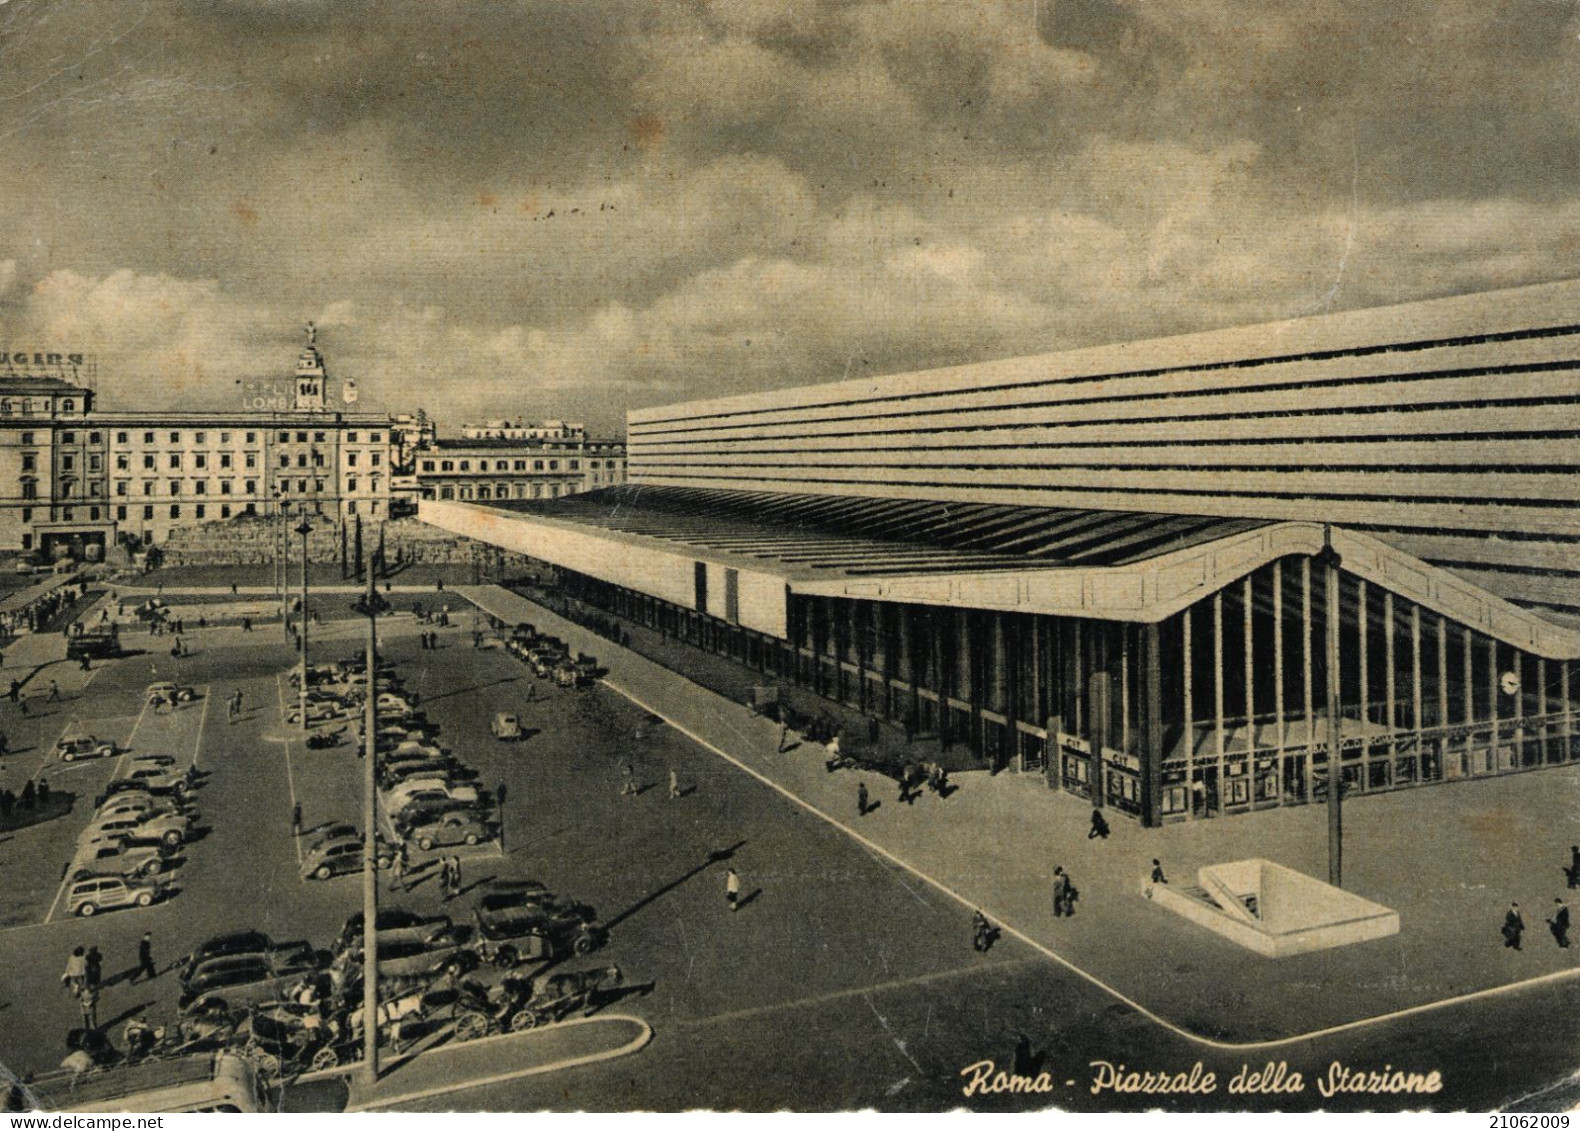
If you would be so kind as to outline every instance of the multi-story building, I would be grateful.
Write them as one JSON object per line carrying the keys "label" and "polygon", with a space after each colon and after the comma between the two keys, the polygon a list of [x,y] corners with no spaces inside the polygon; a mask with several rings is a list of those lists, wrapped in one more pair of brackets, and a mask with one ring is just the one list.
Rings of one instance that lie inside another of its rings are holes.
{"label": "multi-story building", "polygon": [[1164,339],[646,409],[628,414],[632,486],[548,502],[422,501],[423,520],[555,563],[570,591],[601,607],[924,735],[990,765],[1042,773],[1050,784],[1153,825],[1310,803],[1328,796],[1331,781],[1368,793],[1580,762],[1580,334],[1578,281]]}
{"label": "multi-story building", "polygon": [[482,424],[469,424],[462,427],[462,438],[468,440],[487,440],[491,439],[519,441],[546,440],[579,441],[586,439],[586,427],[583,423],[554,420],[535,422],[501,420],[489,420]]}
{"label": "multi-story building", "polygon": [[0,378],[0,477],[14,486],[0,513],[0,549],[91,556],[117,544],[157,545],[176,528],[247,515],[274,514],[280,506],[305,504],[311,513],[380,519],[399,509],[416,451],[431,440],[432,428],[423,417],[329,411],[326,366],[309,330],[309,341],[297,360],[290,407],[237,412],[185,410],[100,411],[91,390],[57,377],[17,376]]}
{"label": "multi-story building", "polygon": [[417,479],[422,498],[448,500],[551,499],[622,484],[625,480],[625,445],[621,441],[587,439],[584,434],[578,438],[536,439],[482,439],[436,440],[430,449],[417,454]]}

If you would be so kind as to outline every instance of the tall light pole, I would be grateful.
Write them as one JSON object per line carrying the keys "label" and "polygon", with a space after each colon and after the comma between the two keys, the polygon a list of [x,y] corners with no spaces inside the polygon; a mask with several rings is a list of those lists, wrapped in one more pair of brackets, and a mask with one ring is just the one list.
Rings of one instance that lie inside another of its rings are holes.
{"label": "tall light pole", "polygon": [[302,539],[300,642],[301,660],[299,691],[301,726],[304,734],[308,728],[307,707],[308,697],[308,536],[313,529],[304,516],[303,520],[295,529]]}
{"label": "tall light pole", "polygon": [[[1324,527],[1325,546],[1317,560],[1324,567],[1326,594],[1326,692],[1328,723],[1328,770],[1327,795],[1329,883],[1335,887],[1342,887],[1342,796],[1343,783],[1341,697],[1339,654],[1341,620],[1339,567],[1342,560],[1331,544],[1331,527]],[[1358,608],[1357,616],[1366,616],[1365,608]]]}
{"label": "tall light pole", "polygon": [[367,616],[366,659],[366,693],[364,709],[364,870],[363,893],[364,932],[363,970],[364,1010],[364,1061],[362,1071],[365,1083],[370,1086],[378,1080],[378,1000],[377,889],[378,860],[376,822],[377,691],[377,655],[376,616],[389,606],[376,594],[372,568],[367,573],[365,597],[359,604]]}

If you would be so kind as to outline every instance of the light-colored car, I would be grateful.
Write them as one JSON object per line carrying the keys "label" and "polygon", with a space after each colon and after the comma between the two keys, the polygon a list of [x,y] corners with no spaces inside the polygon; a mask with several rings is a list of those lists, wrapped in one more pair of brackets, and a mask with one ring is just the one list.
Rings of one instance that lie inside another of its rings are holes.
{"label": "light-colored car", "polygon": [[143,812],[120,813],[96,817],[79,837],[78,845],[85,845],[93,840],[123,837],[131,842],[158,841],[171,848],[179,846],[189,834],[190,823],[185,816],[172,813]]}
{"label": "light-colored car", "polygon": [[67,892],[66,905],[69,914],[85,917],[91,916],[103,910],[149,906],[164,894],[164,886],[160,881],[114,876],[90,876],[73,882]]}
{"label": "light-colored car", "polygon": [[134,763],[115,780],[142,784],[151,792],[169,791],[179,797],[184,796],[190,788],[191,782],[186,774],[175,772],[171,766],[141,764]]}
{"label": "light-colored car", "polygon": [[442,814],[431,820],[409,827],[407,836],[425,851],[444,846],[463,845],[471,846],[492,838],[494,834],[492,828],[474,811],[458,810]]}
{"label": "light-colored car", "polygon": [[512,712],[499,712],[494,715],[491,725],[491,730],[496,739],[503,741],[516,740],[521,738],[523,733],[520,716]]}
{"label": "light-colored car", "polygon": [[196,693],[193,688],[177,684],[173,682],[158,682],[147,686],[145,690],[145,698],[147,702],[152,703],[157,701],[170,702],[190,702],[195,699]]}
{"label": "light-colored car", "polygon": [[155,845],[134,844],[122,838],[97,838],[80,846],[67,868],[67,875],[75,880],[97,875],[117,875],[121,876],[142,875],[149,876],[158,874],[165,868],[166,858],[163,848]]}
{"label": "light-colored car", "polygon": [[129,791],[111,796],[96,810],[94,820],[125,815],[144,815],[167,814],[184,815],[184,810],[174,797],[158,796],[136,791]]}
{"label": "light-colored car", "polygon": [[[322,838],[304,853],[300,874],[305,879],[327,880],[335,876],[362,872],[365,858],[365,846],[363,837],[354,831],[348,834],[338,833]],[[391,866],[392,861],[381,845],[376,861],[377,868],[386,869]]]}
{"label": "light-colored car", "polygon": [[389,691],[381,691],[378,695],[376,703],[378,711],[395,711],[403,713],[410,713],[415,709],[415,705],[405,696]]}
{"label": "light-colored car", "polygon": [[73,762],[80,759],[110,757],[117,756],[120,752],[114,742],[101,740],[91,734],[82,736],[64,737],[57,742],[54,753],[63,762]]}
{"label": "light-colored car", "polygon": [[385,792],[382,799],[387,812],[397,816],[415,797],[435,795],[451,800],[466,803],[477,803],[480,794],[475,786],[453,781],[445,776],[408,778]]}

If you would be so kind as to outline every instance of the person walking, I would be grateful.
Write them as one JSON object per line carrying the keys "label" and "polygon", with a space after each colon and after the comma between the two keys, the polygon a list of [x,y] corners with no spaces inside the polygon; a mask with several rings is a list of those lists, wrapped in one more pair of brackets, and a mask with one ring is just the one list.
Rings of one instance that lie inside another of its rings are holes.
{"label": "person walking", "polygon": [[1154,884],[1166,884],[1168,883],[1159,859],[1154,857],[1152,861],[1151,882]]}
{"label": "person walking", "polygon": [[452,894],[451,871],[451,858],[447,856],[440,859],[440,885],[442,893],[442,902],[448,902]]}
{"label": "person walking", "polygon": [[1571,854],[1570,866],[1565,870],[1568,889],[1580,888],[1580,845],[1572,845],[1570,850]]}
{"label": "person walking", "polygon": [[989,921],[982,911],[979,909],[974,911],[972,924],[973,928],[973,950],[983,954],[991,948],[995,933]]}
{"label": "person walking", "polygon": [[91,946],[87,952],[85,959],[86,976],[85,982],[88,989],[97,991],[102,983],[103,957],[97,946]]}
{"label": "person walking", "polygon": [[1516,950],[1521,950],[1521,939],[1525,926],[1517,902],[1512,902],[1506,912],[1504,922],[1501,930],[1505,947]]}
{"label": "person walking", "polygon": [[1094,808],[1092,812],[1090,828],[1088,834],[1088,839],[1100,838],[1107,839],[1110,834],[1110,828],[1100,809]]}
{"label": "person walking", "polygon": [[460,895],[462,884],[462,863],[459,855],[453,855],[449,858],[450,864],[450,893],[452,897]]}
{"label": "person walking", "polygon": [[86,948],[79,946],[74,949],[69,957],[60,981],[73,995],[80,995],[87,982],[87,971]]}
{"label": "person walking", "polygon": [[242,629],[244,633],[248,633],[252,632],[252,621],[250,617],[242,617]]}
{"label": "person walking", "polygon": [[1558,947],[1562,949],[1569,948],[1568,932],[1570,923],[1570,913],[1568,908],[1561,897],[1555,897],[1554,902],[1555,906],[1553,915],[1546,921]]}
{"label": "person walking", "polygon": [[639,792],[635,780],[633,764],[628,760],[622,764],[622,784],[620,792],[621,796],[636,796]]}
{"label": "person walking", "polygon": [[403,892],[409,890],[409,885],[407,880],[409,864],[409,854],[406,845],[403,841],[397,848],[394,855],[391,885],[393,889],[397,882]]}
{"label": "person walking", "polygon": [[138,950],[138,969],[133,975],[131,981],[152,980],[157,976],[157,970],[153,958],[151,932],[145,932],[140,940]]}
{"label": "person walking", "polygon": [[781,753],[785,752],[788,734],[788,726],[785,719],[781,717],[778,723],[778,737],[776,749],[776,753]]}
{"label": "person walking", "polygon": [[298,801],[293,804],[292,815],[292,835],[297,838],[302,834],[303,828],[303,815],[301,803]]}
{"label": "person walking", "polygon": [[61,700],[61,696],[58,684],[54,679],[49,682],[49,687],[48,702],[57,702]]}
{"label": "person walking", "polygon": [[869,792],[864,781],[858,784],[857,796],[858,806],[858,816],[863,817],[866,815],[869,805]]}
{"label": "person walking", "polygon": [[740,903],[740,879],[734,868],[727,869],[725,891],[727,903],[732,913],[738,910]]}
{"label": "person walking", "polygon": [[672,766],[669,771],[669,795],[670,799],[677,799],[681,797],[681,791],[677,772]]}
{"label": "person walking", "polygon": [[1073,889],[1070,879],[1061,866],[1056,866],[1053,872],[1053,889],[1052,896],[1054,917],[1062,917],[1073,914],[1071,895]]}

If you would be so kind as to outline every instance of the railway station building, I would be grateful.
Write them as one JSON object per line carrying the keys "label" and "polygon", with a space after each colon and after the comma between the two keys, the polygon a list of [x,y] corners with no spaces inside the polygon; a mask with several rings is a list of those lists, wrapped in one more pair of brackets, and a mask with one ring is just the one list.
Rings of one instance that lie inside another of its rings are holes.
{"label": "railway station building", "polygon": [[628,484],[552,501],[422,501],[425,521],[550,562],[582,599],[855,707],[972,754],[978,765],[1027,773],[1151,826],[1322,800],[1336,762],[1348,795],[1533,770],[1580,760],[1573,695],[1580,692],[1580,282],[1565,282],[1090,349],[686,403],[628,414]]}

